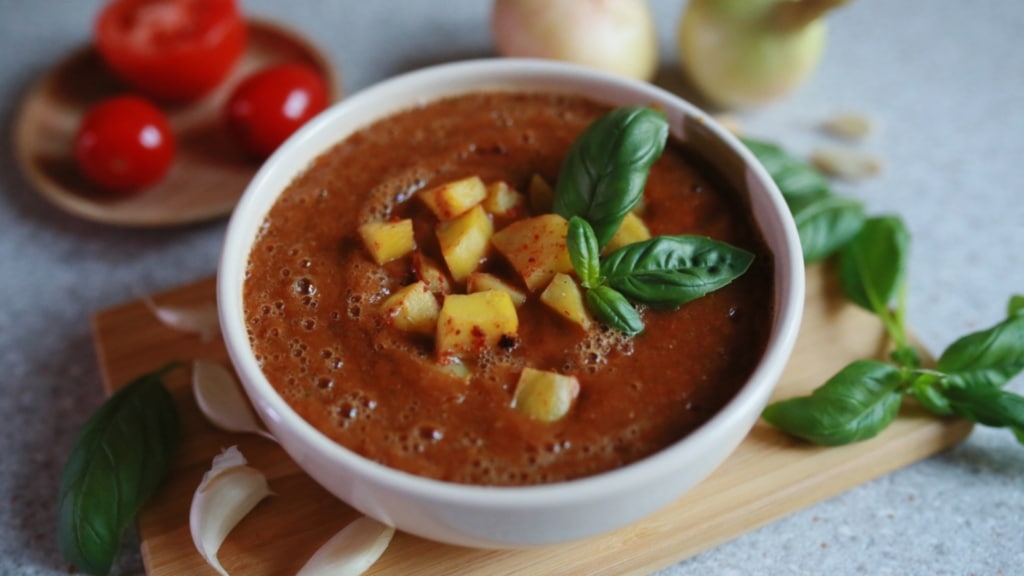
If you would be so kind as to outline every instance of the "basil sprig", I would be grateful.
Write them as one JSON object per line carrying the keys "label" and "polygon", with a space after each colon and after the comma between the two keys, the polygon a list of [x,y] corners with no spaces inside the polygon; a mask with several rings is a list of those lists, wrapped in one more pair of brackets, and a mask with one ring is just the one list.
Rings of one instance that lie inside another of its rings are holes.
{"label": "basil sprig", "polygon": [[108,573],[126,528],[165,477],[174,450],[179,442],[179,421],[172,397],[161,382],[165,374],[176,367],[175,363],[135,379],[108,399],[87,422],[79,434],[63,470],[59,492],[58,539],[63,556],[79,569],[91,574]]}
{"label": "basil sprig", "polygon": [[1002,389],[1009,381],[1024,370],[1024,296],[1014,294],[1007,307],[1007,318],[990,328],[969,334],[952,343],[940,356],[935,368],[922,368],[919,353],[908,341],[905,320],[907,293],[907,267],[910,239],[903,222],[895,215],[868,218],[855,237],[842,245],[838,253],[840,281],[847,299],[879,317],[894,345],[889,363],[872,360],[858,360],[841,370],[810,395],[779,401],[768,406],[763,413],[765,420],[788,433],[817,444],[838,445],[867,439],[884,430],[894,419],[904,398],[911,397],[928,410],[938,415],[956,415],[986,426],[1009,428],[1024,445],[1024,397]]}
{"label": "basil sprig", "polygon": [[566,239],[570,259],[584,289],[587,308],[601,322],[631,336],[640,333],[645,326],[633,303],[657,307],[677,307],[727,285],[746,271],[753,260],[753,253],[704,237],[687,235],[661,236],[622,247],[601,260],[600,251],[616,233],[624,217],[641,199],[650,168],[664,150],[668,134],[668,123],[663,113],[646,107],[624,107],[614,109],[591,124],[574,143],[561,169],[554,197],[554,211],[569,221]]}
{"label": "basil sprig", "polygon": [[834,194],[826,177],[809,164],[790,155],[776,144],[745,138],[743,142],[758,159],[778,186],[793,216],[801,242],[805,262],[810,263],[822,260],[835,253],[858,233],[866,218],[863,205],[859,201]]}

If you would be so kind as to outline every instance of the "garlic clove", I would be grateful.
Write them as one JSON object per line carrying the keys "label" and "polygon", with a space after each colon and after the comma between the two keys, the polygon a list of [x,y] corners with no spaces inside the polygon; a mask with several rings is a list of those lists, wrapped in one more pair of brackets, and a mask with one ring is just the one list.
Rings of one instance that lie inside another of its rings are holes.
{"label": "garlic clove", "polygon": [[845,113],[831,116],[821,123],[821,129],[826,133],[832,136],[852,141],[857,141],[862,140],[868,136],[873,132],[874,128],[872,120],[863,114]]}
{"label": "garlic clove", "polygon": [[827,149],[819,149],[812,152],[810,160],[813,165],[827,175],[831,177],[849,180],[857,180],[875,176],[881,173],[883,166],[882,161],[874,155],[856,150],[840,148],[831,148]]}
{"label": "garlic clove", "polygon": [[220,333],[219,320],[216,305],[212,303],[188,307],[158,306],[150,297],[146,296],[142,300],[160,322],[170,328],[184,332],[198,334],[201,340],[206,341],[211,340]]}
{"label": "garlic clove", "polygon": [[395,532],[394,528],[383,524],[371,518],[364,516],[352,522],[321,546],[295,576],[317,576],[321,575],[340,576],[357,576],[362,574],[372,566],[386,550]]}
{"label": "garlic clove", "polygon": [[220,546],[231,531],[261,500],[272,494],[262,473],[246,465],[246,460],[237,447],[231,446],[213,459],[211,468],[204,476],[193,497],[190,510],[190,529],[194,544],[201,555],[218,573],[228,576],[217,557]]}
{"label": "garlic clove", "polygon": [[260,423],[248,400],[241,391],[235,378],[227,368],[218,363],[202,360],[196,360],[193,365],[192,383],[194,397],[201,412],[213,425],[225,431],[258,434],[270,440],[276,440]]}

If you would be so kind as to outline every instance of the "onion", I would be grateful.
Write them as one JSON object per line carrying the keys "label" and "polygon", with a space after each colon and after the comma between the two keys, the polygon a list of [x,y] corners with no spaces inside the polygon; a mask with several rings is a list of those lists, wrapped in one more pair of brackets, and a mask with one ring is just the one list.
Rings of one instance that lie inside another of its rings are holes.
{"label": "onion", "polygon": [[690,0],[680,21],[677,38],[680,61],[684,71],[694,85],[711,104],[724,108],[744,108],[762,104],[786,94],[804,81],[818,65],[826,43],[826,27],[823,15],[829,10],[842,4],[848,0]]}
{"label": "onion", "polygon": [[651,80],[657,71],[658,59],[658,42],[653,20],[646,0],[495,0],[492,13],[492,29],[498,51],[502,56],[555,59],[572,62],[641,80]]}

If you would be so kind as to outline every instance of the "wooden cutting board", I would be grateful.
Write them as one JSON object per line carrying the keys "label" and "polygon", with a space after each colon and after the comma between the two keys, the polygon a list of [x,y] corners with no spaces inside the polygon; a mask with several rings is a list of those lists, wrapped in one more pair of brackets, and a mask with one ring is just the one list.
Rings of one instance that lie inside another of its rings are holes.
{"label": "wooden cutting board", "polygon": [[[785,515],[928,456],[957,443],[968,435],[971,425],[961,420],[940,420],[906,408],[890,429],[871,441],[839,448],[819,448],[800,443],[759,422],[733,455],[712,476],[667,508],[637,523],[604,536],[556,546],[508,551],[475,550],[444,545],[400,533],[368,574],[387,575],[562,573],[600,575],[645,574],[672,564]],[[207,424],[191,396],[188,369],[173,372],[166,381],[175,397],[182,420],[184,439],[166,483],[138,517],[144,562],[149,575],[215,574],[195,551],[188,528],[188,511],[192,495],[214,456],[227,446],[237,445],[253,466],[267,475],[274,496],[263,501],[231,533],[218,553],[224,567],[232,574],[279,576],[296,572],[321,544],[358,515],[315,483],[273,442],[251,435],[224,433]],[[844,301],[830,271],[819,266],[810,269],[804,320],[794,354],[774,395],[778,399],[810,391],[854,358],[883,357],[887,342],[878,320]],[[107,393],[172,359],[228,361],[220,339],[210,341],[163,326],[140,300],[97,313],[93,319],[94,338]],[[152,297],[161,306],[211,305],[214,301],[215,281],[208,279]]]}

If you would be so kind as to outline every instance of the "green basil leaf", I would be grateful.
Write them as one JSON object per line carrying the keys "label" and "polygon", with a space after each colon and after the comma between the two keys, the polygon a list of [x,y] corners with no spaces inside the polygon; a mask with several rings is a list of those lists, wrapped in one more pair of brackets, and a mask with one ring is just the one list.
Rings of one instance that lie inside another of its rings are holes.
{"label": "green basil leaf", "polygon": [[932,413],[943,416],[953,414],[953,409],[948,399],[939,388],[938,383],[939,377],[931,373],[918,376],[908,388],[908,393],[916,399],[923,406]]}
{"label": "green basil leaf", "polygon": [[955,414],[986,426],[995,427],[1006,427],[1012,430],[1020,443],[1024,445],[1024,397],[983,384],[973,383],[963,386],[952,385],[944,391]]}
{"label": "green basil leaf", "polygon": [[909,345],[900,347],[893,351],[890,355],[891,360],[900,366],[915,369],[920,367],[922,363],[919,351],[914,347]]}
{"label": "green basil leaf", "polygon": [[941,355],[937,363],[937,369],[948,374],[947,378],[950,382],[960,385],[985,385],[998,388],[1003,386],[1024,369],[1024,314],[1017,313],[990,328],[966,335],[951,344]]}
{"label": "green basil leaf", "polygon": [[593,122],[575,141],[561,167],[555,193],[553,210],[568,220],[573,216],[579,216],[591,223],[600,247],[604,246],[614,235],[625,216],[641,198],[650,168],[662,153],[668,136],[668,123],[664,113],[648,107],[637,106],[617,108]]}
{"label": "green basil leaf", "polygon": [[636,335],[643,331],[644,325],[633,305],[621,294],[610,287],[602,285],[586,291],[586,298],[587,307],[597,320],[630,336]]}
{"label": "green basil leaf", "polygon": [[1008,303],[1007,312],[1007,316],[1012,316],[1024,314],[1024,295],[1013,295]]}
{"label": "green basil leaf", "polygon": [[840,251],[840,279],[846,296],[856,304],[881,316],[885,314],[905,281],[906,265],[909,249],[909,234],[901,220],[895,216],[868,218],[855,238]]}
{"label": "green basil leaf", "polygon": [[79,569],[92,574],[107,574],[125,529],[161,482],[167,472],[172,454],[179,441],[179,423],[172,397],[162,383],[163,375],[177,365],[173,364],[155,372],[139,377],[108,399],[86,423],[77,438],[63,470],[59,492],[58,539],[63,555]]}
{"label": "green basil leaf", "polygon": [[766,408],[763,415],[766,421],[790,434],[817,444],[833,446],[864,440],[875,436],[891,423],[898,411],[902,398],[900,370],[888,364],[871,360],[861,360],[848,365],[810,395],[773,403]]}
{"label": "green basil leaf", "polygon": [[679,235],[657,237],[625,246],[608,255],[601,264],[601,273],[609,285],[633,301],[661,307],[674,307],[703,296],[728,284],[748,269],[754,257],[751,253],[725,243],[698,236]]}
{"label": "green basil leaf", "polygon": [[864,206],[856,200],[830,194],[818,195],[810,194],[788,202],[796,224],[802,247],[805,262],[810,263],[825,259],[850,242],[859,232],[865,221]]}
{"label": "green basil leaf", "polygon": [[827,178],[811,165],[792,156],[779,146],[772,143],[741,137],[742,141],[761,163],[778,187],[787,201],[802,197],[813,196],[830,195],[830,187]]}
{"label": "green basil leaf", "polygon": [[582,285],[587,288],[596,287],[600,282],[600,249],[592,228],[586,221],[577,216],[573,216],[569,221],[567,236],[567,245],[570,259]]}

